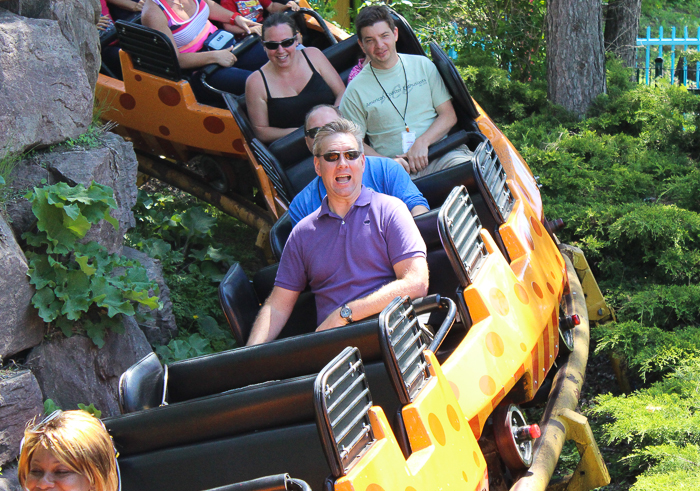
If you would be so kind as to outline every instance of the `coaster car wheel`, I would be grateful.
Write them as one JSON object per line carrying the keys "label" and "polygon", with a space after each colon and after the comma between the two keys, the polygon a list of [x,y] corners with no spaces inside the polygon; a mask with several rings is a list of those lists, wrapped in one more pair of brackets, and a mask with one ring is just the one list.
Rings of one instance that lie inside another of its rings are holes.
{"label": "coaster car wheel", "polygon": [[533,440],[540,436],[540,430],[538,424],[528,425],[521,411],[515,404],[502,404],[494,413],[494,434],[499,454],[506,465],[512,472],[526,469],[531,465],[533,457]]}

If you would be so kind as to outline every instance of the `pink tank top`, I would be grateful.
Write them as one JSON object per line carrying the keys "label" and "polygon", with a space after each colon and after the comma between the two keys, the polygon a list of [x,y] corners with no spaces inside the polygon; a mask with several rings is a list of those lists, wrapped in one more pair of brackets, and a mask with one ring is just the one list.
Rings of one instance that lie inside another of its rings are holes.
{"label": "pink tank top", "polygon": [[171,30],[179,52],[184,53],[196,52],[201,49],[206,38],[218,29],[208,20],[210,10],[205,0],[198,0],[197,10],[191,18],[183,20],[165,1],[157,0],[153,0],[164,12],[168,20],[168,24]]}

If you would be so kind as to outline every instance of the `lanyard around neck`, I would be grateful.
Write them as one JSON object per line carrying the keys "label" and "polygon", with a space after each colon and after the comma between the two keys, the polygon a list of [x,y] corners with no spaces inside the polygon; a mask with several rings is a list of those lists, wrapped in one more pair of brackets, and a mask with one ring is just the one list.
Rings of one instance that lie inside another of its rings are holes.
{"label": "lanyard around neck", "polygon": [[407,132],[409,132],[409,128],[405,119],[407,112],[408,101],[408,97],[407,76],[404,64],[400,56],[399,55],[399,60],[403,69],[404,77],[405,81],[406,101],[405,103],[404,114],[402,115],[378,79],[370,62],[370,68],[373,74],[375,79],[391,104],[402,119],[404,123]]}

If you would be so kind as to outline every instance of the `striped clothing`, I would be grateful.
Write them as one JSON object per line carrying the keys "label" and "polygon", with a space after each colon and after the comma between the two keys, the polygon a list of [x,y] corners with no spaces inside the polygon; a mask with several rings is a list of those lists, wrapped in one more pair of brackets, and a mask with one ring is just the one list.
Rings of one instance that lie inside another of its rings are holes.
{"label": "striped clothing", "polygon": [[179,52],[184,53],[196,52],[201,49],[206,38],[218,29],[208,20],[210,10],[205,0],[198,0],[197,10],[191,18],[184,20],[163,0],[153,0],[163,11],[168,19],[168,23],[178,48]]}

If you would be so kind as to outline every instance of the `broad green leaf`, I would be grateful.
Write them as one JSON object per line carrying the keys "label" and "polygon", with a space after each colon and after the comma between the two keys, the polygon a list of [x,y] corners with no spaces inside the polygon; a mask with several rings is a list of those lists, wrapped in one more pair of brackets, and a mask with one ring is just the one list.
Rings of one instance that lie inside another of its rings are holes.
{"label": "broad green leaf", "polygon": [[38,314],[45,322],[49,323],[55,320],[59,314],[62,306],[61,302],[57,300],[53,291],[49,288],[42,288],[35,293],[32,298],[32,304],[39,310]]}
{"label": "broad green leaf", "polygon": [[180,340],[173,340],[167,345],[172,351],[174,360],[182,360],[186,359],[190,357],[190,345],[186,341]]}
{"label": "broad green leaf", "polygon": [[171,363],[174,359],[173,352],[168,346],[162,345],[160,346],[156,346],[155,349],[156,354],[160,357],[162,362],[165,364]]}
{"label": "broad green leaf", "polygon": [[63,209],[66,214],[70,218],[74,220],[76,220],[80,214],[80,209],[76,203],[66,206],[64,206]]}
{"label": "broad green leaf", "polygon": [[78,254],[75,254],[75,261],[79,264],[80,268],[83,273],[88,276],[92,276],[97,270],[97,269],[89,265],[90,258],[86,256]]}
{"label": "broad green leaf", "polygon": [[209,341],[196,333],[191,335],[188,339],[189,344],[194,351],[196,356],[200,356],[206,354],[211,353],[212,351]]}
{"label": "broad green leaf", "polygon": [[76,237],[81,238],[85,236],[92,226],[85,216],[79,215],[74,219],[73,219],[66,215],[64,215],[63,223],[64,227],[71,231]]}
{"label": "broad green leaf", "polygon": [[71,337],[73,334],[73,330],[76,324],[72,321],[67,320],[64,316],[59,316],[55,322],[56,326],[60,328],[63,334],[67,337]]}
{"label": "broad green leaf", "polygon": [[225,275],[214,262],[210,261],[206,261],[201,264],[200,269],[201,273],[207,277],[214,282],[220,282]]}
{"label": "broad green leaf", "polygon": [[86,332],[87,335],[98,348],[102,348],[105,344],[105,340],[104,337],[105,333],[105,329],[98,324],[89,323],[91,324],[85,326]]}
{"label": "broad green leaf", "polygon": [[164,258],[167,254],[171,252],[171,245],[163,240],[161,239],[155,239],[144,243],[142,250],[151,257],[160,259]]}
{"label": "broad green leaf", "polygon": [[37,228],[41,231],[45,232],[48,240],[55,244],[59,244],[67,248],[72,248],[76,241],[76,235],[64,227],[64,215],[61,210],[51,205],[47,201],[47,193],[35,187],[35,199],[32,205],[32,210],[37,219]]}
{"label": "broad green leaf", "polygon": [[109,317],[113,317],[119,313],[130,315],[134,315],[134,310],[133,306],[130,302],[123,299],[122,292],[113,286],[103,277],[97,277],[93,276],[91,281],[92,291],[94,295],[93,300],[98,306],[107,308]]}
{"label": "broad green leaf", "polygon": [[196,234],[206,235],[211,233],[211,228],[216,224],[216,218],[215,218],[208,214],[200,207],[195,207],[189,209],[182,214],[182,224],[188,232],[188,235],[193,236]]}
{"label": "broad green leaf", "polygon": [[31,258],[27,275],[30,276],[30,284],[33,284],[37,290],[43,289],[47,286],[55,286],[55,273],[48,260],[49,256],[37,254]]}

